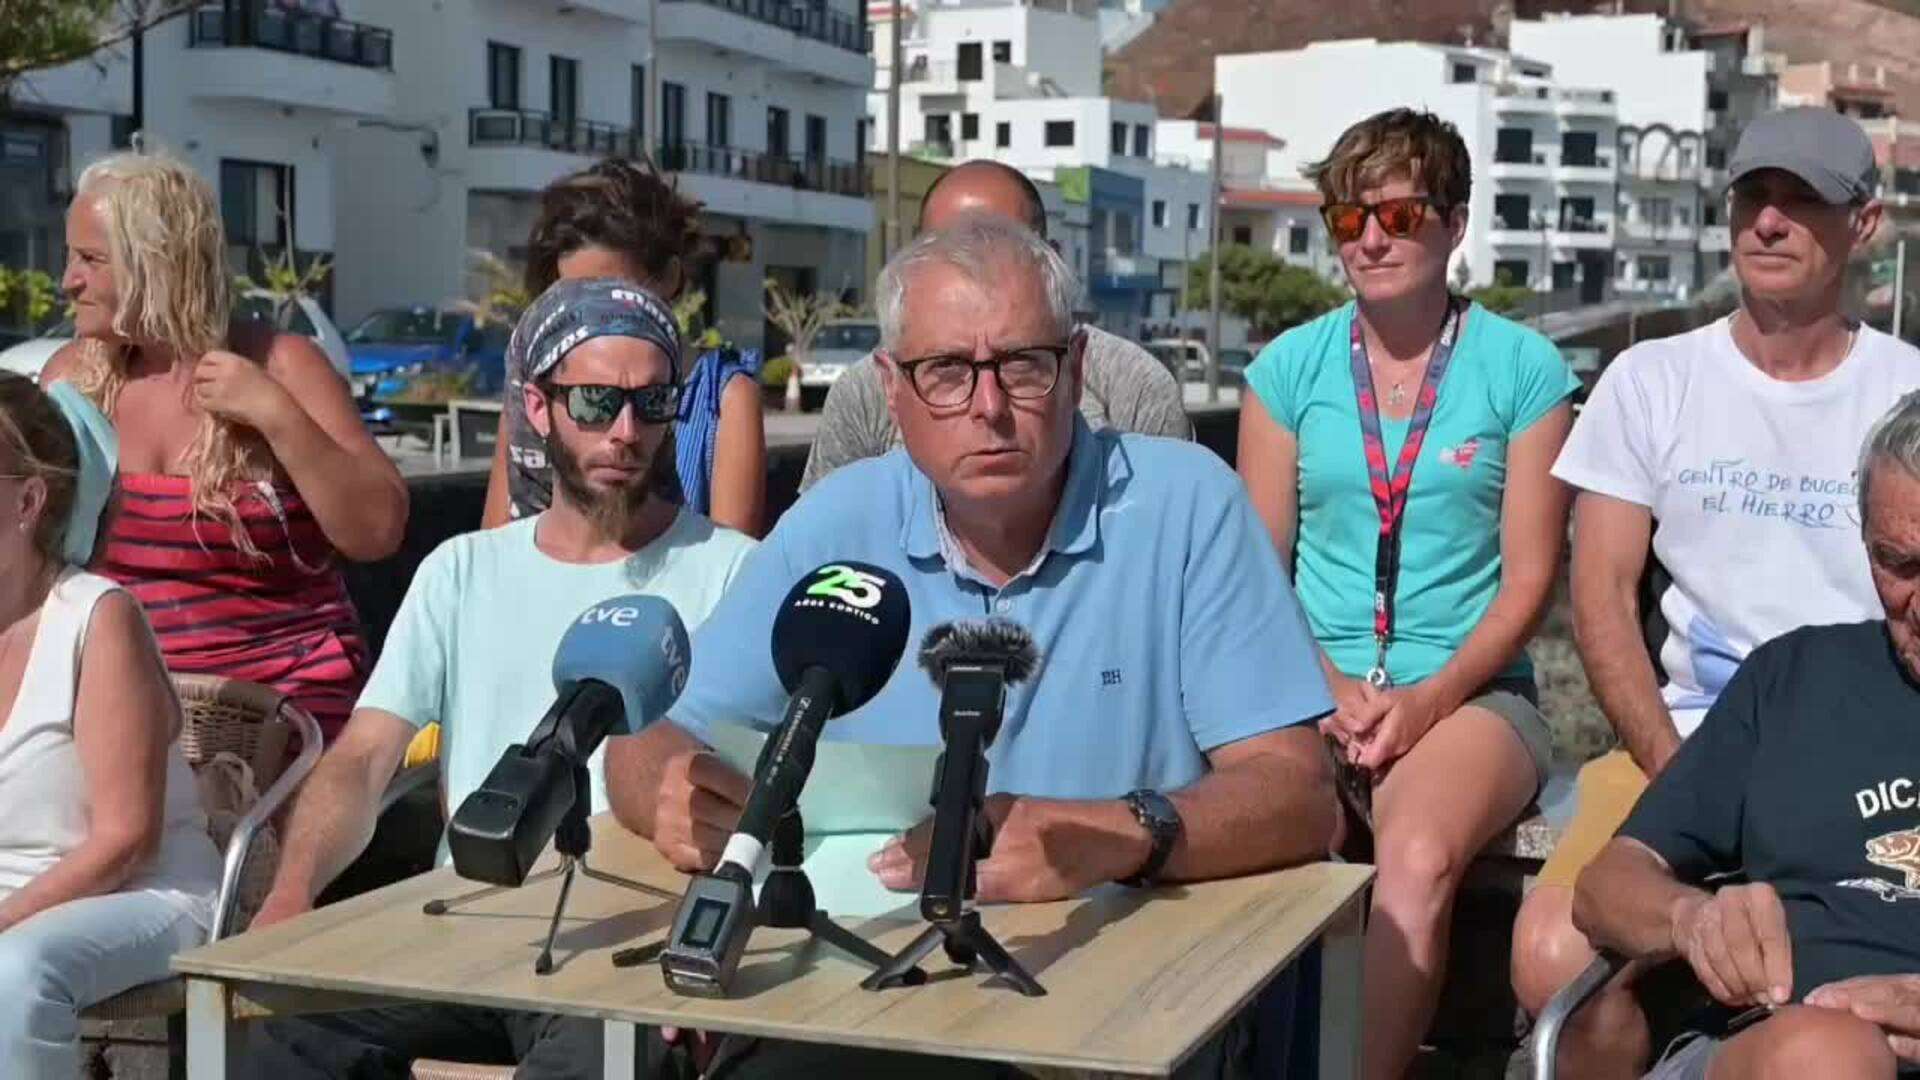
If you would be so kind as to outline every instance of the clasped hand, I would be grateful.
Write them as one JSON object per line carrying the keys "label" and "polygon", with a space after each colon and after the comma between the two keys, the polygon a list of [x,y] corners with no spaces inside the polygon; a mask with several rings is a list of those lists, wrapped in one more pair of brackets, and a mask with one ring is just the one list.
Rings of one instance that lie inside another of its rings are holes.
{"label": "clasped hand", "polygon": [[1348,763],[1380,774],[1403,756],[1441,719],[1442,706],[1422,682],[1402,687],[1379,688],[1364,680],[1335,675],[1331,687],[1337,709],[1319,724],[1322,731],[1333,738],[1344,753]]}

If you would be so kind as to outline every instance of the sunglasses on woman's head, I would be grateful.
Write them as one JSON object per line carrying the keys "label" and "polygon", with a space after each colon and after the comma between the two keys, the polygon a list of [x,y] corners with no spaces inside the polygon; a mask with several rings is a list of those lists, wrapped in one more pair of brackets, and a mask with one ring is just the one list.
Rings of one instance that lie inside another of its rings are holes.
{"label": "sunglasses on woman's head", "polygon": [[631,388],[597,384],[554,384],[549,387],[549,397],[563,403],[568,415],[582,427],[597,427],[613,424],[626,404],[631,403],[637,420],[644,423],[661,424],[676,420],[681,389],[678,384],[658,384]]}
{"label": "sunglasses on woman's head", "polygon": [[1420,228],[1429,209],[1440,210],[1440,206],[1427,196],[1409,196],[1370,203],[1329,203],[1322,208],[1322,215],[1329,232],[1338,243],[1354,242],[1364,234],[1368,217],[1376,218],[1385,232],[1393,238],[1405,238]]}

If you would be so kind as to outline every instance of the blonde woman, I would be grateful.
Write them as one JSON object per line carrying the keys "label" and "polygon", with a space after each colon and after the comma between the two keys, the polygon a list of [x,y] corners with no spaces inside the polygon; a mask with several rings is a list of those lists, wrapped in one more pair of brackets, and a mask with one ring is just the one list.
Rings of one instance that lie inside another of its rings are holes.
{"label": "blonde woman", "polygon": [[345,721],[369,668],[367,647],[335,557],[374,561],[398,549],[407,512],[407,490],[393,464],[364,428],[344,383],[311,341],[254,323],[231,324],[226,245],[216,197],[204,179],[163,154],[131,153],[108,157],[84,171],[67,220],[68,263],[62,284],[75,309],[77,340],[57,355],[42,378],[72,381],[113,420],[121,443],[120,502],[96,570],[126,586],[144,606],[172,671],[222,675],[275,686],[312,713],[330,738]]}

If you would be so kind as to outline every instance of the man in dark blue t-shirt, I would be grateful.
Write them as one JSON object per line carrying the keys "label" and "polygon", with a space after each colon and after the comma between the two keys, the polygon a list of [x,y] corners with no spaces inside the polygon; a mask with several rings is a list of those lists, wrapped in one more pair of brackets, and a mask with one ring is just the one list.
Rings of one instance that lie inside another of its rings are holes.
{"label": "man in dark blue t-shirt", "polygon": [[[1596,945],[1636,959],[1679,956],[1722,1008],[1671,1049],[1650,1075],[1662,1078],[1889,1076],[1920,1058],[1920,786],[1920,394],[1910,394],[1871,432],[1857,473],[1868,561],[1885,620],[1799,629],[1754,650],[1607,847],[1578,880],[1574,920]],[[1753,582],[1755,588],[1790,588],[1789,582]],[[1736,873],[1745,884],[1711,884]]]}

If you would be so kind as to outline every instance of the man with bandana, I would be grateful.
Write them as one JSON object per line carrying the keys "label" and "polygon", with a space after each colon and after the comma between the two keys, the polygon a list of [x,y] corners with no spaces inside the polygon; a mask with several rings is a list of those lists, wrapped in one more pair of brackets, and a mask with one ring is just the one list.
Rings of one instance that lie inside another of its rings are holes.
{"label": "man with bandana", "polygon": [[[675,415],[683,371],[676,322],[662,301],[624,281],[562,280],[542,295],[521,319],[530,343],[525,409],[544,441],[555,479],[552,505],[533,519],[452,538],[421,563],[354,714],[302,790],[290,817],[278,872],[255,929],[307,911],[320,891],[358,856],[373,834],[380,796],[417,729],[442,724],[443,805],[458,806],[510,745],[522,740],[551,703],[550,659],[565,630],[583,610],[609,597],[646,592],[668,600],[690,632],[708,616],[754,543],[656,495],[656,475],[675,466],[661,450]],[[518,1065],[522,1080],[599,1074],[600,1024],[545,1015],[432,1005],[411,1005],[257,1024],[246,1056],[249,1073],[284,1080],[313,1077],[406,1076],[414,1057],[484,1058]],[[601,751],[592,760],[594,807],[607,807]]]}

